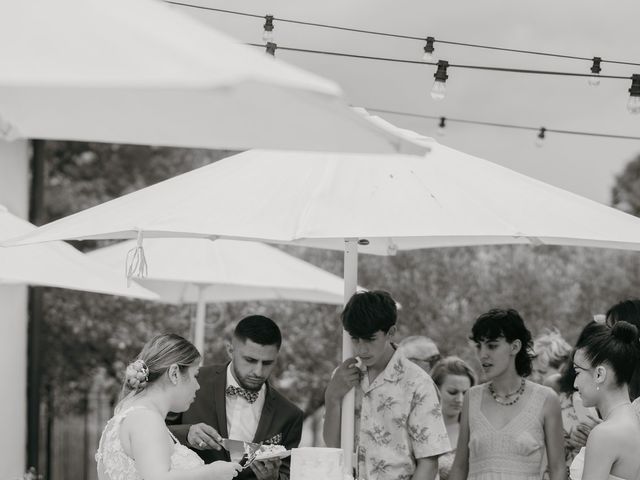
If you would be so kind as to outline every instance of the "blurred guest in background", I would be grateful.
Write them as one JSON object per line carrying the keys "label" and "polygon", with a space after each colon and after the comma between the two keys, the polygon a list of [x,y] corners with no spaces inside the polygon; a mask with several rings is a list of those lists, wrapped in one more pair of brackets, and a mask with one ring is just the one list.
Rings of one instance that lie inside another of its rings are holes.
{"label": "blurred guest in background", "polygon": [[398,352],[406,358],[419,366],[429,374],[432,368],[441,358],[439,350],[434,341],[426,336],[415,335],[404,338],[398,345]]}
{"label": "blurred guest in background", "polygon": [[440,456],[438,460],[438,467],[440,480],[448,480],[455,455],[455,449],[458,440],[460,420],[464,397],[467,391],[478,382],[475,373],[469,365],[460,358],[453,356],[449,356],[439,361],[431,371],[431,375],[440,392],[442,414],[449,438],[453,450]]}
{"label": "blurred guest in background", "polygon": [[[575,389],[574,384],[576,373],[573,367],[573,360],[574,352],[572,351],[560,372],[549,377],[546,383],[557,391],[559,395],[564,435],[565,457],[567,471],[576,455],[586,443],[590,431],[601,421],[595,407],[584,407],[580,394]],[[592,321],[585,326],[578,339],[578,343],[584,342],[587,337],[600,328],[598,324]]]}
{"label": "blurred guest in background", "polygon": [[572,349],[571,345],[565,340],[557,329],[550,330],[545,328],[545,331],[536,337],[533,342],[533,351],[532,372],[530,380],[540,384],[544,384],[558,390],[546,382],[550,376],[557,374],[559,370],[567,361],[571,353]]}

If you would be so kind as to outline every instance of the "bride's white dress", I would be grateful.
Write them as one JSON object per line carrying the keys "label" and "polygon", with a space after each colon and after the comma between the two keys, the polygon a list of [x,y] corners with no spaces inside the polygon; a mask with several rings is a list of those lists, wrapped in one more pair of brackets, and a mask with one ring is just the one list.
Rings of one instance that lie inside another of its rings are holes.
{"label": "bride's white dress", "polygon": [[[134,406],[117,413],[110,419],[102,433],[95,458],[97,463],[98,475],[99,480],[144,480],[137,471],[133,459],[124,452],[120,439],[120,427],[122,422],[131,411],[146,407]],[[167,430],[174,441],[174,450],[171,456],[171,470],[183,470],[204,465],[203,460],[194,452],[182,444]]]}
{"label": "bride's white dress", "polygon": [[[581,480],[583,475],[585,452],[585,447],[582,447],[580,451],[573,461],[570,467],[570,480]],[[619,476],[609,475],[608,480],[626,480],[620,477]]]}

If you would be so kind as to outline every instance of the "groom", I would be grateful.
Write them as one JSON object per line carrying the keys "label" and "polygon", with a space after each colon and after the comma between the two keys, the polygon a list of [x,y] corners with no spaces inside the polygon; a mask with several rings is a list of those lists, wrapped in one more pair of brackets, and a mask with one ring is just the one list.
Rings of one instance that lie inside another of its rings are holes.
{"label": "groom", "polygon": [[[244,318],[237,324],[229,350],[232,361],[225,365],[204,366],[199,370],[198,380],[201,387],[189,409],[181,414],[170,414],[167,420],[170,429],[180,442],[193,448],[207,464],[217,460],[237,461],[241,458],[231,458],[229,453],[221,447],[221,437],[258,443],[283,445],[287,450],[298,446],[301,438],[303,418],[303,412],[270,385],[268,381],[276,362],[282,340],[280,329],[271,319],[257,314]],[[239,479],[276,480],[287,480],[289,476],[289,459],[266,461],[256,461],[239,475]]]}

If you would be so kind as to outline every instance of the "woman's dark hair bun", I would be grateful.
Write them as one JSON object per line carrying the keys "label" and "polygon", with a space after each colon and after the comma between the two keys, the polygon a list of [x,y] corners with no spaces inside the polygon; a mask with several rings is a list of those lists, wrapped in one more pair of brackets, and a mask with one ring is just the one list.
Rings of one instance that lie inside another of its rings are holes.
{"label": "woman's dark hair bun", "polygon": [[618,321],[613,325],[611,333],[615,338],[621,341],[626,343],[631,344],[638,339],[638,332],[637,328],[633,325],[627,322],[623,321]]}

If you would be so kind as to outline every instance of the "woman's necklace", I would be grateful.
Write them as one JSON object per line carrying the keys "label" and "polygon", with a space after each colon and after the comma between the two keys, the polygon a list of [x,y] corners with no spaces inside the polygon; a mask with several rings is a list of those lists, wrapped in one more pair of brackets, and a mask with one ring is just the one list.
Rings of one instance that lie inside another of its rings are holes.
{"label": "woman's necklace", "polygon": [[[492,382],[488,384],[488,388],[491,395],[498,405],[507,406],[513,405],[518,402],[524,392],[525,388],[525,380],[526,379],[522,378],[520,386],[515,392],[507,394],[503,396],[504,400],[499,396],[495,390]],[[511,400],[505,400],[510,397],[515,397]]]}

